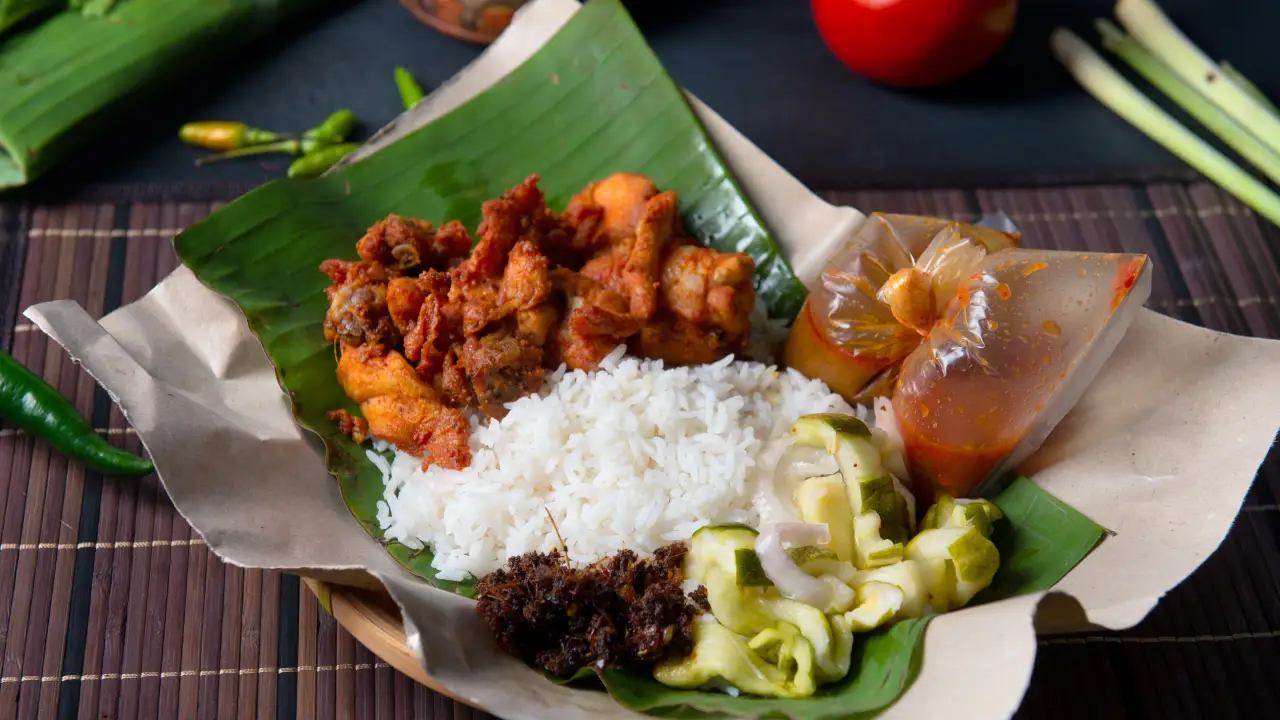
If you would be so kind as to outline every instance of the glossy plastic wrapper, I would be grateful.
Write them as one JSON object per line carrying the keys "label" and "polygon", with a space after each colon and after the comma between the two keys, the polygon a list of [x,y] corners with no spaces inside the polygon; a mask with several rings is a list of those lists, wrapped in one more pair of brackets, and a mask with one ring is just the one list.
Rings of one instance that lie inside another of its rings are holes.
{"label": "glossy plastic wrapper", "polygon": [[989,495],[1001,490],[1000,480],[1039,447],[1076,402],[1110,356],[1150,293],[1149,260],[1143,255],[1009,249],[988,256],[971,276],[959,285],[956,295],[923,343],[905,359],[893,399],[913,480],[925,503],[938,491],[955,496]]}
{"label": "glossy plastic wrapper", "polygon": [[975,225],[924,217],[875,213],[827,262],[788,339],[783,362],[825,382],[852,402],[866,404],[878,396],[892,396],[916,490],[925,504],[938,492],[964,497],[999,492],[1001,479],[1037,448],[1078,399],[1113,350],[1150,293],[1147,257],[1135,255],[1019,250],[1020,235],[1005,216],[995,216]]}
{"label": "glossy plastic wrapper", "polygon": [[821,379],[851,402],[867,404],[874,397],[888,394],[896,379],[898,366],[923,340],[934,320],[944,311],[961,279],[972,273],[987,254],[1018,245],[1019,234],[1004,215],[992,216],[975,225],[929,217],[876,213],[869,216],[849,242],[831,256],[795,322],[784,352],[783,362],[809,376]]}

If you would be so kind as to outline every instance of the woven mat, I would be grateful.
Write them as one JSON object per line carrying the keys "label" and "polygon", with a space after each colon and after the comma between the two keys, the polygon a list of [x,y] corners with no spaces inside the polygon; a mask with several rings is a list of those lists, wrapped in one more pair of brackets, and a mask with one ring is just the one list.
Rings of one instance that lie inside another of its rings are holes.
{"label": "woven mat", "polygon": [[[428,690],[387,667],[344,632],[294,576],[227,566],[214,557],[172,507],[155,479],[106,480],[67,461],[23,433],[0,429],[0,718],[488,718]],[[1280,453],[1272,453],[1223,547],[1137,627],[1127,632],[1043,638],[1023,713],[1026,717],[1266,717],[1280,702]],[[971,218],[986,210],[1003,209],[1023,228],[1030,246],[1148,253],[1157,269],[1150,306],[1184,320],[1232,333],[1280,338],[1280,230],[1261,221],[1211,186],[1181,181],[1035,187],[837,192],[831,198],[857,207]],[[137,450],[140,444],[102,390],[19,315],[21,309],[40,301],[71,297],[98,316],[138,298],[176,266],[170,238],[233,196],[233,189],[144,187],[111,189],[74,205],[0,204],[0,345],[61,390],[115,443]]]}

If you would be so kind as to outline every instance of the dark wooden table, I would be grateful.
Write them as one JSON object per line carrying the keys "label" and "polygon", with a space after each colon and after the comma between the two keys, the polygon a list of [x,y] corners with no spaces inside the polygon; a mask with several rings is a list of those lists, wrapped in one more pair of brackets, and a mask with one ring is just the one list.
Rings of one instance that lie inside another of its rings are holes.
{"label": "dark wooden table", "polygon": [[[1169,169],[1182,166],[1178,160],[1095,102],[1062,71],[1048,53],[1047,36],[1052,27],[1066,25],[1092,39],[1091,19],[1110,13],[1114,0],[1023,0],[1015,37],[988,68],[958,85],[927,92],[900,92],[878,87],[853,75],[823,46],[804,0],[626,0],[651,43],[675,79],[712,106],[764,150],[811,187],[847,187],[853,177],[882,184],[911,183],[920,172],[981,173],[997,178],[1036,171]],[[346,4],[200,71],[157,103],[136,114],[107,141],[76,155],[36,188],[64,199],[86,184],[232,180],[261,182],[283,174],[286,161],[245,161],[195,169],[191,163],[200,153],[175,141],[176,127],[192,119],[239,119],[262,127],[294,131],[313,126],[339,106],[353,109],[371,131],[401,111],[391,72],[397,64],[409,67],[428,89],[444,81],[477,55],[480,49],[437,34],[414,21],[396,0],[365,0]],[[1280,56],[1273,43],[1280,21],[1280,3],[1275,0],[1162,0],[1161,5],[1213,57],[1227,57],[1274,97],[1280,96]]]}

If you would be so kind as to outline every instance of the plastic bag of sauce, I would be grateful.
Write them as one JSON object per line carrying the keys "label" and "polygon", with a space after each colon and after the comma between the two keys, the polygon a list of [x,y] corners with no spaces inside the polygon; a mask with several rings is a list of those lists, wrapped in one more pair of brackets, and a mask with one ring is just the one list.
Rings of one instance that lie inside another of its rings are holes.
{"label": "plastic bag of sauce", "polygon": [[893,400],[914,485],[927,496],[943,492],[959,497],[988,494],[999,489],[995,483],[1034,452],[1075,403],[1117,345],[1150,293],[1149,261],[1145,255],[1020,250],[1014,249],[992,254],[959,286],[955,297],[924,343],[904,361]]}
{"label": "plastic bag of sauce", "polygon": [[930,218],[871,215],[852,241],[831,257],[791,331],[783,361],[809,376],[820,378],[851,402],[867,404],[874,396],[892,396],[913,481],[923,505],[940,491],[962,498],[997,491],[999,479],[1038,448],[1096,375],[1149,295],[1150,281],[1146,255],[1018,250],[1016,233]]}
{"label": "plastic bag of sauce", "polygon": [[876,213],[868,217],[853,238],[829,260],[791,330],[782,361],[810,377],[819,378],[852,402],[865,402],[876,395],[886,395],[896,377],[896,367],[922,342],[934,320],[944,311],[961,279],[970,275],[988,253],[1016,246],[1019,237],[1003,215],[987,227],[927,217]]}

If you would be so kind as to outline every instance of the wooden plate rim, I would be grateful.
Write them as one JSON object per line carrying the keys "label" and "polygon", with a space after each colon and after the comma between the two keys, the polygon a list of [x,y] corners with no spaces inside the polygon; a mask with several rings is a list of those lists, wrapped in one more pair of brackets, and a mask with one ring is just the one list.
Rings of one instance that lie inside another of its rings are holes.
{"label": "wooden plate rim", "polygon": [[395,604],[385,592],[330,584],[310,577],[302,577],[303,582],[342,627],[376,656],[398,671],[434,691],[466,705],[474,707],[473,703],[458,696],[432,678],[424,671],[415,655],[408,646],[401,619],[397,613],[387,606]]}

